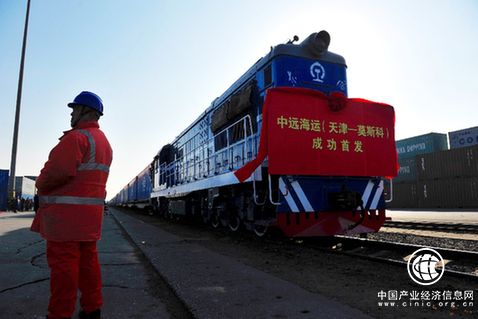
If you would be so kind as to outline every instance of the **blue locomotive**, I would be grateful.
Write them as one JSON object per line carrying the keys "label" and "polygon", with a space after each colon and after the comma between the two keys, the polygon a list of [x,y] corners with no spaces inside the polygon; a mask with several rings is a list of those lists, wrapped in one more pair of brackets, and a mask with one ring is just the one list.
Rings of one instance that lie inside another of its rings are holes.
{"label": "blue locomotive", "polygon": [[[373,160],[396,162],[396,158],[380,150],[374,143],[390,140],[394,143],[393,127],[370,123],[348,121],[339,109],[318,112],[319,107],[309,112],[310,116],[280,116],[285,122],[274,119],[269,126],[289,125],[290,133],[284,130],[284,149],[287,154],[288,144],[297,144],[289,136],[300,133],[297,138],[314,136],[312,148],[321,152],[305,166],[333,167],[316,173],[314,169],[302,173],[300,168],[270,172],[269,165],[282,155],[269,155],[241,182],[234,173],[258,157],[260,143],[265,144],[265,103],[271,109],[277,108],[266,100],[278,88],[299,88],[290,95],[295,106],[290,111],[306,108],[295,98],[299,95],[310,96],[313,105],[331,104],[328,95],[337,94],[343,97],[342,104],[347,105],[346,63],[343,57],[328,51],[331,36],[325,31],[312,34],[300,44],[293,43],[298,39],[273,47],[265,57],[261,58],[174,140],[161,148],[151,164],[140,176],[149,174],[151,181],[151,194],[147,201],[153,211],[161,215],[197,217],[215,227],[225,226],[236,232],[242,225],[262,237],[270,227],[278,227],[288,236],[317,236],[378,231],[385,219],[384,178],[372,168],[380,163]],[[350,116],[370,114],[364,101],[352,101],[361,107],[349,106]],[[112,200],[118,204],[132,202],[124,193],[129,191],[124,190]],[[368,158],[363,157],[362,142],[371,144]],[[357,159],[346,156],[354,142]],[[295,160],[289,153],[287,167],[293,167]],[[342,145],[341,154],[337,157],[338,152],[337,143]],[[330,112],[328,120],[318,120]],[[346,138],[346,134],[354,134],[353,140]],[[318,92],[317,96],[309,95],[309,91]],[[332,165],[336,157],[339,165]]]}

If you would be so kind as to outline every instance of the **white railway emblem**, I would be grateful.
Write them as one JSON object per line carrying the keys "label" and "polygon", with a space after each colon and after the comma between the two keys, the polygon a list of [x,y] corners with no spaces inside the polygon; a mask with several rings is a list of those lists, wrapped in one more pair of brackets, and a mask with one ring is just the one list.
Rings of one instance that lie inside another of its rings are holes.
{"label": "white railway emblem", "polygon": [[323,66],[318,62],[314,62],[310,67],[310,71],[313,81],[322,83],[325,76],[325,70]]}

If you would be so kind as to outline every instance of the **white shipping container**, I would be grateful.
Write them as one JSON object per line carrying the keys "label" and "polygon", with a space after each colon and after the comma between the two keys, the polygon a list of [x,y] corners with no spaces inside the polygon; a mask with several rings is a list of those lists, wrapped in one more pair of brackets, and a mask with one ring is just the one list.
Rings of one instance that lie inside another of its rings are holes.
{"label": "white shipping container", "polygon": [[478,126],[474,127],[456,131],[450,132],[448,133],[450,146],[450,149],[454,149],[464,147],[476,145],[478,145]]}
{"label": "white shipping container", "polygon": [[15,183],[15,191],[17,194],[21,194],[23,198],[32,198],[36,194],[35,181],[29,178],[25,177],[18,177],[17,175]]}

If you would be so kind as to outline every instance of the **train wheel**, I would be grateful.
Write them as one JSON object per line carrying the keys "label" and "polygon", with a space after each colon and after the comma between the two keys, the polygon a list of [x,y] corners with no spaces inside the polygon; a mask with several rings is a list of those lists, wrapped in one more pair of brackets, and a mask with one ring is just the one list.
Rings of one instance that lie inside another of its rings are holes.
{"label": "train wheel", "polygon": [[219,228],[220,224],[221,224],[219,216],[217,213],[215,213],[211,215],[210,220],[211,226],[216,229]]}
{"label": "train wheel", "polygon": [[235,215],[231,215],[228,222],[228,226],[231,231],[234,232],[238,231],[241,225],[241,221],[239,217],[240,216]]}
{"label": "train wheel", "polygon": [[256,224],[253,225],[253,230],[256,236],[260,237],[264,237],[268,230],[268,226],[264,225]]}

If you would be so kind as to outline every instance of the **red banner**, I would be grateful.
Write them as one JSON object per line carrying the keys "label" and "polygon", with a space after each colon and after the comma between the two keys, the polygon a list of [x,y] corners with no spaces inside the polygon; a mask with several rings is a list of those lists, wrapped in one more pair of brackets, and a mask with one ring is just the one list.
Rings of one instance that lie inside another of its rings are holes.
{"label": "red banner", "polygon": [[263,119],[258,157],[235,173],[240,180],[246,179],[268,154],[269,174],[292,175],[360,176],[396,176],[398,168],[394,134],[394,108],[388,105],[360,99],[349,99],[335,96],[329,97],[314,90],[298,88],[277,88],[268,90],[263,110]]}

